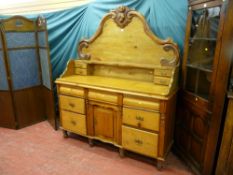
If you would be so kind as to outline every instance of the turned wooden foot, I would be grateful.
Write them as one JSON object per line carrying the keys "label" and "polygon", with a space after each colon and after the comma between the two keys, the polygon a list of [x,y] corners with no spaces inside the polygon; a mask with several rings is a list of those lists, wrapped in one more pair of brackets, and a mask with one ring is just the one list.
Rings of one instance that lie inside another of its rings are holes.
{"label": "turned wooden foot", "polygon": [[158,160],[157,159],[157,163],[156,166],[158,170],[161,170],[164,166],[164,161]]}
{"label": "turned wooden foot", "polygon": [[123,148],[119,148],[119,154],[121,158],[125,157],[125,150]]}
{"label": "turned wooden foot", "polygon": [[93,139],[89,138],[88,137],[88,142],[90,147],[93,147],[94,145]]}
{"label": "turned wooden foot", "polygon": [[64,138],[68,138],[68,132],[66,130],[62,130],[63,132],[63,136]]}

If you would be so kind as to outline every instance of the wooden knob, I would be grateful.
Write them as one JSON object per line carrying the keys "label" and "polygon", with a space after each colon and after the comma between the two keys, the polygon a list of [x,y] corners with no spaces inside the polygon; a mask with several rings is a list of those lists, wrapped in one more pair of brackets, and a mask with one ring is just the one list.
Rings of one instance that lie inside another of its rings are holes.
{"label": "wooden knob", "polygon": [[134,140],[137,145],[142,145],[143,143],[141,140],[137,139]]}
{"label": "wooden knob", "polygon": [[71,107],[74,107],[76,105],[72,103],[69,103],[70,108]]}
{"label": "wooden knob", "polygon": [[70,122],[74,125],[76,125],[76,122],[73,120]]}

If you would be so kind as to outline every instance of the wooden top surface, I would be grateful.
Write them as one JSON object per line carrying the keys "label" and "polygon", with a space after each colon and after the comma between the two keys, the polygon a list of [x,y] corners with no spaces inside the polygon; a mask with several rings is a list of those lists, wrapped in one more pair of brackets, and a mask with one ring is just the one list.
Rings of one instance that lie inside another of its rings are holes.
{"label": "wooden top surface", "polygon": [[171,95],[173,94],[169,94],[170,87],[167,86],[157,85],[151,82],[145,82],[132,80],[117,78],[108,77],[96,76],[88,76],[72,75],[74,76],[69,76],[57,79],[56,82],[57,84],[72,85],[83,87],[109,91],[113,92],[117,92],[125,94],[144,96],[148,97],[152,97],[162,99],[167,99],[170,97],[167,95]]}

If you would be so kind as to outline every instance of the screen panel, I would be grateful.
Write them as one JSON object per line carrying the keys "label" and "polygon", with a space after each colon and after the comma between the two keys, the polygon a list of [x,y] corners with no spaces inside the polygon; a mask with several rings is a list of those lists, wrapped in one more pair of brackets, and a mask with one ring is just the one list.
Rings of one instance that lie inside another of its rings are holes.
{"label": "screen panel", "polygon": [[9,90],[8,82],[7,79],[7,75],[5,66],[5,62],[3,56],[3,52],[4,51],[0,50],[0,90]]}
{"label": "screen panel", "polygon": [[0,50],[1,50],[3,46],[2,45],[1,32],[0,34]]}
{"label": "screen panel", "polygon": [[45,49],[41,49],[39,50],[40,58],[40,62],[41,66],[42,76],[43,85],[49,89],[51,90],[51,81],[50,77],[51,79],[50,70],[50,66],[48,58],[47,50]]}
{"label": "screen panel", "polygon": [[42,32],[38,32],[38,36],[39,46],[43,47],[47,47],[47,45],[46,32],[44,31],[40,31]]}
{"label": "screen panel", "polygon": [[34,47],[36,46],[35,33],[33,32],[5,32],[7,47],[7,48],[11,48],[26,47]]}
{"label": "screen panel", "polygon": [[42,83],[40,82],[39,69],[38,62],[36,53],[36,49],[27,49],[23,50],[13,50],[9,51],[9,61],[11,74],[13,87],[13,90],[17,90],[31,87],[40,85]]}

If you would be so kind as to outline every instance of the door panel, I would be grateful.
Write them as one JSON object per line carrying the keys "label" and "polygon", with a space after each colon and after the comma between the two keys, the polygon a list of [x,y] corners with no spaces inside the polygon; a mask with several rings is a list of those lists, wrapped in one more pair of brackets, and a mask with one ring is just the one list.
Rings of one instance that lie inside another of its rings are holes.
{"label": "door panel", "polygon": [[95,136],[112,141],[113,141],[114,137],[114,111],[110,108],[106,108],[99,106],[94,106],[94,132]]}

